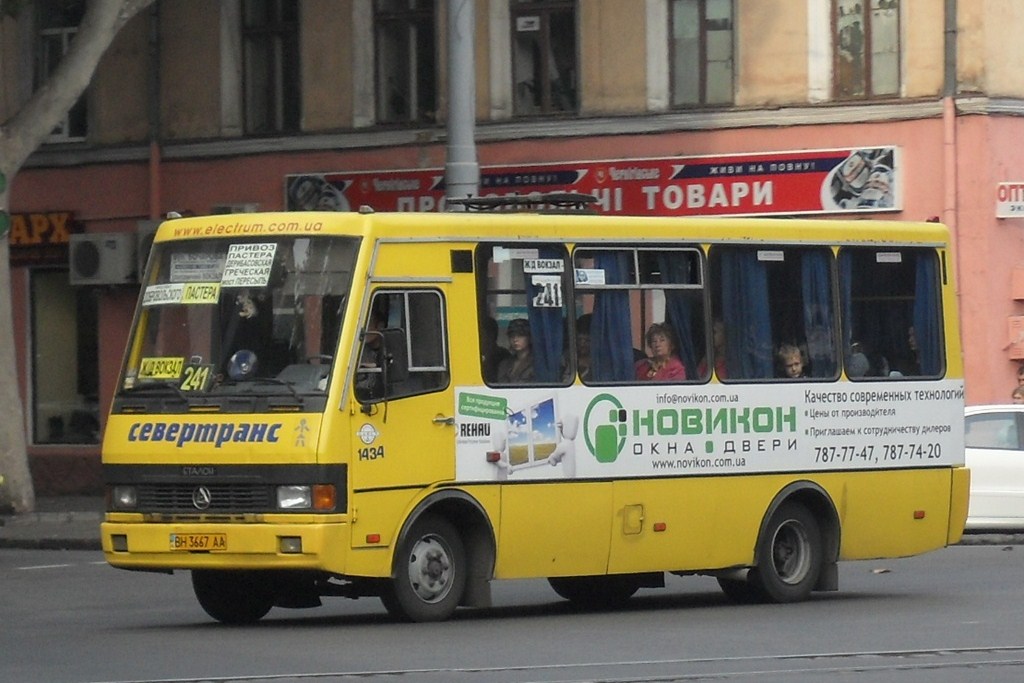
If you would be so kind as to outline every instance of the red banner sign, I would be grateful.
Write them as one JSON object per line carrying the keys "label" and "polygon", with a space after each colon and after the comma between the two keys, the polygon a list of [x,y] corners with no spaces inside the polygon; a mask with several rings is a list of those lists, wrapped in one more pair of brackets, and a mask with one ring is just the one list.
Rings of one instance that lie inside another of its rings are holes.
{"label": "red banner sign", "polygon": [[[630,159],[508,166],[481,167],[480,196],[497,196],[564,191],[595,195],[599,212],[620,215],[780,215],[901,211],[898,177],[898,148],[892,147],[822,150],[717,156]],[[378,211],[435,211],[443,209],[445,192],[444,169],[348,172],[290,175],[286,179],[286,206],[288,210],[353,210],[364,204]]]}

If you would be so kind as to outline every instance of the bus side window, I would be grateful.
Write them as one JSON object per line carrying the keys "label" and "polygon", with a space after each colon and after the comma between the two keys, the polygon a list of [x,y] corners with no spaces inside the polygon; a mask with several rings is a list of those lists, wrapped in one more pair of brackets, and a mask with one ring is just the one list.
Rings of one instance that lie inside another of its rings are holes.
{"label": "bus side window", "polygon": [[945,365],[942,325],[938,260],[934,249],[915,248],[889,249],[870,247],[844,247],[839,254],[839,272],[847,375],[856,379],[878,377],[938,377],[943,374]]}
{"label": "bus side window", "polygon": [[[708,375],[698,370],[699,362],[706,354],[705,296],[703,258],[699,248],[618,248],[580,247],[575,251],[573,260],[576,286],[577,312],[589,332],[589,371],[580,378],[586,383],[634,382],[639,380],[677,382],[706,380]],[[668,341],[672,347],[668,359],[653,357],[655,351],[647,346],[652,328],[658,333],[654,336]],[[652,354],[650,361],[645,350]]]}
{"label": "bus side window", "polygon": [[[823,380],[835,379],[838,373],[838,350],[837,319],[834,309],[834,292],[831,251],[827,248],[714,246],[710,252],[711,272],[714,283],[715,311],[719,312],[724,336],[726,379],[806,378]],[[785,371],[783,357],[790,358],[800,357],[802,367],[795,374]]]}
{"label": "bus side window", "polygon": [[442,389],[448,385],[449,373],[447,362],[447,337],[442,294],[435,290],[389,290],[375,293],[363,332],[364,336],[356,376],[356,398],[362,402],[427,393]]}
{"label": "bus side window", "polygon": [[564,385],[564,360],[569,339],[567,299],[569,268],[564,248],[556,245],[502,244],[482,244],[477,251],[478,290],[480,294],[478,313],[480,340],[481,377],[489,384],[508,386],[549,385]]}

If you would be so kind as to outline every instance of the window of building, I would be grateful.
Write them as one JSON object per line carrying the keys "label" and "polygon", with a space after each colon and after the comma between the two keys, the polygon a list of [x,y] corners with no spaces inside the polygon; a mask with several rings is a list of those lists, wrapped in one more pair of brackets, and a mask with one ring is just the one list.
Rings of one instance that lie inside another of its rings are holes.
{"label": "window of building", "polygon": [[[54,71],[68,50],[84,15],[85,3],[81,0],[45,0],[37,4],[37,25],[39,26],[35,75],[35,89],[40,88]],[[85,139],[87,130],[87,98],[84,92],[50,134],[48,142],[65,142]]]}
{"label": "window of building", "polygon": [[71,288],[66,270],[38,270],[31,271],[32,377],[32,402],[33,442],[37,444],[95,444],[99,442],[98,365],[97,295],[95,288]]}
{"label": "window of building", "polygon": [[837,99],[850,99],[891,96],[898,95],[900,86],[900,0],[833,0],[834,94]]}
{"label": "window of building", "polygon": [[511,6],[513,75],[515,115],[528,115],[575,112],[578,106],[578,80],[576,20],[576,2],[571,0],[513,0]]}
{"label": "window of building", "polygon": [[298,131],[300,127],[301,103],[298,18],[300,4],[289,0],[243,0],[243,58],[245,118],[245,131],[250,134],[261,134]]}
{"label": "window of building", "polygon": [[386,123],[407,122],[433,122],[436,118],[437,101],[435,19],[434,0],[375,0],[376,64],[377,121]]}
{"label": "window of building", "polygon": [[943,375],[944,363],[938,258],[932,249],[889,249],[848,247],[841,250],[839,256],[840,298],[843,312],[847,374],[855,379],[877,377],[937,377]]}
{"label": "window of building", "polygon": [[573,265],[575,274],[578,317],[576,323],[577,343],[580,335],[589,333],[589,355],[577,344],[576,362],[577,372],[584,383],[604,383],[646,381],[677,383],[707,379],[703,260],[698,248],[578,248],[574,254]]}
{"label": "window of building", "polygon": [[442,294],[435,290],[381,290],[374,294],[371,304],[369,318],[365,323],[359,366],[356,373],[356,398],[362,402],[422,394],[442,389],[449,384],[449,372],[447,362],[446,326]]}
{"label": "window of building", "polygon": [[757,379],[805,377],[815,379],[835,379],[838,373],[837,319],[834,308],[834,283],[831,251],[826,248],[716,246],[712,248],[709,256],[712,279],[716,284],[713,299],[714,320],[721,325],[724,339],[725,368],[728,379]]}
{"label": "window of building", "polygon": [[672,92],[672,106],[712,104],[727,104],[733,102],[734,56],[733,0],[671,0],[671,28],[670,41]]}

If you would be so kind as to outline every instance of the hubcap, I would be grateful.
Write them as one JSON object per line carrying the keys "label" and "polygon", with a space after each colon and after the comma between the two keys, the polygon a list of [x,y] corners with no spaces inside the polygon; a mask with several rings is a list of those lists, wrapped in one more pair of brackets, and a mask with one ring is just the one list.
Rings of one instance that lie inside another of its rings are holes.
{"label": "hubcap", "polygon": [[780,526],[773,540],[772,551],[772,557],[775,573],[782,582],[791,585],[796,585],[805,579],[809,571],[811,559],[809,551],[809,544],[806,531],[802,524],[794,520],[788,520]]}
{"label": "hubcap", "polygon": [[410,585],[420,599],[428,603],[434,603],[443,599],[449,591],[453,574],[452,564],[447,548],[435,537],[427,536],[420,539],[414,546],[409,559],[408,574]]}

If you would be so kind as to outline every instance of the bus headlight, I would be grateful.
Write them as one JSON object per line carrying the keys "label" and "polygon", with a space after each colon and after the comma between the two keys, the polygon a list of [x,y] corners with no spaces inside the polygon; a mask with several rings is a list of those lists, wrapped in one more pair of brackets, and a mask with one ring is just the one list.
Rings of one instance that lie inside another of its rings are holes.
{"label": "bus headlight", "polygon": [[305,485],[303,486],[281,486],[277,487],[277,507],[282,510],[311,509],[312,505],[312,491],[310,486]]}
{"label": "bus headlight", "polygon": [[281,510],[314,510],[324,512],[331,512],[335,510],[337,503],[336,486],[328,484],[318,484],[314,485],[287,485],[277,487],[277,508]]}
{"label": "bus headlight", "polygon": [[116,511],[129,511],[137,509],[138,504],[137,489],[134,485],[115,485],[110,490],[109,509]]}

